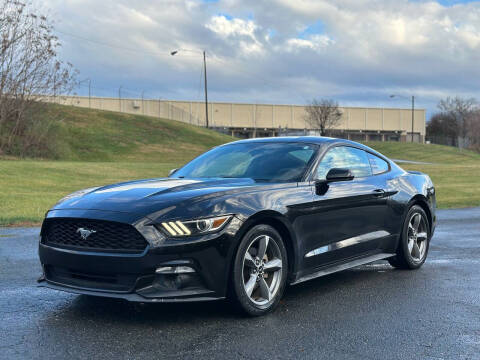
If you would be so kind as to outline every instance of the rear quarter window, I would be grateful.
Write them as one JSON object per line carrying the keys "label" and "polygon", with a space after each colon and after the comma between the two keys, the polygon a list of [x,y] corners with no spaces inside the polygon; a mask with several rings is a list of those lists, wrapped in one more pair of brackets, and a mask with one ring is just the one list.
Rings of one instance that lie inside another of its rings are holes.
{"label": "rear quarter window", "polygon": [[389,163],[384,160],[370,153],[366,153],[368,154],[368,158],[372,171],[373,175],[381,174],[389,171]]}

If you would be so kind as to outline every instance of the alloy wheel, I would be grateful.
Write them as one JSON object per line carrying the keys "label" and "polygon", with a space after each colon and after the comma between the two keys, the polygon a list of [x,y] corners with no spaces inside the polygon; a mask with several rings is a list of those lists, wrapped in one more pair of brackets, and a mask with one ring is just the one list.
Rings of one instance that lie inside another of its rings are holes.
{"label": "alloy wheel", "polygon": [[245,252],[243,260],[243,284],[245,292],[251,301],[256,305],[264,305],[272,301],[277,293],[280,286],[282,277],[283,265],[281,253],[277,242],[271,237],[267,235],[260,235],[253,239]]}
{"label": "alloy wheel", "polygon": [[421,262],[425,256],[427,249],[427,243],[428,237],[427,226],[426,222],[424,218],[421,214],[416,212],[410,218],[408,226],[408,251],[412,258],[416,262]]}

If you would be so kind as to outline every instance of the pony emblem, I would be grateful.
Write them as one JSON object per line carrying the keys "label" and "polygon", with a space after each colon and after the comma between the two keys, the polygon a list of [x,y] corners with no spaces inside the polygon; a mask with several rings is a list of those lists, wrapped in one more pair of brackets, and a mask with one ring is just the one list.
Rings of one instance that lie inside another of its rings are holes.
{"label": "pony emblem", "polygon": [[80,233],[80,235],[83,240],[87,240],[88,237],[92,234],[98,232],[94,230],[91,230],[83,228],[78,228],[76,232],[79,233]]}

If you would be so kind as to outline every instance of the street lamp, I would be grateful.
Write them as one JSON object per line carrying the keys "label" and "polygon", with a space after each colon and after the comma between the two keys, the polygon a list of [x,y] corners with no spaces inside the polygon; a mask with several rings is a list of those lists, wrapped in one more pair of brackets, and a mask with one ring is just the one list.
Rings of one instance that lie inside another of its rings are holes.
{"label": "street lamp", "polygon": [[[411,139],[412,144],[414,140],[414,120],[415,102],[415,96],[413,95],[411,96],[412,114],[412,122]],[[390,95],[390,98],[400,97],[402,98],[409,99],[408,97],[401,95],[394,94]]]}
{"label": "street lamp", "polygon": [[[204,84],[205,100],[206,124],[206,128],[210,127],[209,126],[208,111],[208,101],[207,80],[207,76],[206,57],[206,53],[204,49],[202,52],[203,53],[204,73]],[[177,49],[179,50],[175,50],[170,53],[174,57],[177,53],[181,51],[185,51],[199,53],[200,51],[191,50],[187,49]]]}

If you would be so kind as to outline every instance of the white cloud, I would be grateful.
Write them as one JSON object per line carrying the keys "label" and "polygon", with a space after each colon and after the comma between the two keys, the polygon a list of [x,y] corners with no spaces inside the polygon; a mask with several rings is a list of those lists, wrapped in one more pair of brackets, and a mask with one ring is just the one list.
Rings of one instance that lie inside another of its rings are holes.
{"label": "white cloud", "polygon": [[205,26],[224,40],[228,42],[237,40],[241,50],[244,55],[249,55],[253,53],[261,53],[263,46],[256,38],[255,31],[258,30],[258,26],[253,21],[236,18],[229,19],[223,15],[218,16],[213,16]]}
{"label": "white cloud", "polygon": [[[120,83],[139,92],[144,89],[154,97],[199,99],[201,55],[192,53],[180,53],[174,57],[168,55],[171,50],[181,48],[207,50],[211,100],[300,103],[314,96],[333,96],[342,103],[361,103],[374,106],[384,104],[390,91],[419,95],[418,104],[432,109],[441,94],[479,96],[478,79],[480,75],[480,3],[475,2],[446,7],[434,1],[378,0],[222,0],[218,2],[159,0],[106,0],[102,1],[88,0],[35,0],[43,7],[51,8],[59,30],[97,41],[91,42],[59,34],[64,44],[62,55],[80,68],[83,77],[91,77],[98,88],[110,89],[113,96]],[[323,24],[318,29],[311,26],[319,23]],[[139,50],[130,52],[125,47]],[[97,42],[115,45],[109,47]]]}
{"label": "white cloud", "polygon": [[309,39],[295,38],[287,39],[284,47],[287,51],[292,52],[296,52],[300,51],[304,49],[310,49],[318,52],[324,49],[328,46],[334,44],[334,41],[326,35],[317,35],[319,34],[311,36]]}
{"label": "white cloud", "polygon": [[225,38],[234,35],[244,35],[251,38],[253,40],[255,40],[254,32],[257,27],[252,20],[248,20],[248,21],[236,18],[228,20],[224,15],[220,16],[213,16],[210,21],[205,26],[221,36]]}

